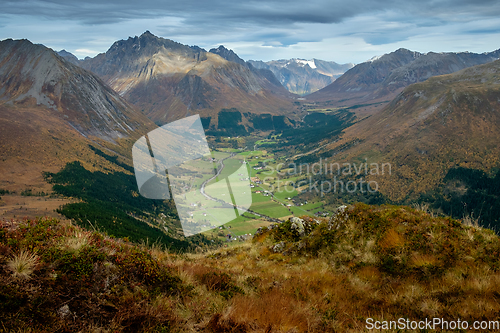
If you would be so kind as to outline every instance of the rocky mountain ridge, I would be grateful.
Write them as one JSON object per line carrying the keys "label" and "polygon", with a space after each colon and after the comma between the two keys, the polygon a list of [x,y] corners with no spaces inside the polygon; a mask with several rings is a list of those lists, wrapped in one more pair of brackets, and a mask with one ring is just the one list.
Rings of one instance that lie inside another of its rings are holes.
{"label": "rocky mountain ridge", "polygon": [[307,96],[307,100],[316,101],[329,101],[330,105],[340,107],[383,102],[380,107],[384,106],[406,87],[411,84],[424,81],[434,76],[448,74],[473,66],[487,63],[498,59],[500,50],[487,53],[477,54],[468,52],[454,53],[438,53],[430,52],[425,54],[404,49],[400,49],[393,52],[373,59],[355,66],[327,87]]}
{"label": "rocky mountain ridge", "polygon": [[[157,37],[146,31],[141,36],[115,42],[107,52],[81,62],[81,66],[97,74],[122,96],[157,123],[164,123],[181,118],[194,113],[198,113],[203,116],[215,116],[221,108],[236,108],[243,112],[280,114],[291,113],[295,108],[292,103],[293,96],[273,79],[237,62],[229,61],[215,53],[207,52],[200,48],[183,45],[167,39]],[[228,50],[223,56],[230,55]]]}

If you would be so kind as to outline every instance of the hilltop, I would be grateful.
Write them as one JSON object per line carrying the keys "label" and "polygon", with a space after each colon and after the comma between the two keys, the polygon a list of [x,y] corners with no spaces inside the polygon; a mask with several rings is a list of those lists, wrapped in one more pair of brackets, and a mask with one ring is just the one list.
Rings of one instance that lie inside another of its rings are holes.
{"label": "hilltop", "polygon": [[95,232],[90,232],[49,219],[2,222],[0,234],[1,317],[3,324],[0,331],[23,330],[74,332],[182,332],[189,331],[212,332],[358,332],[364,330],[367,318],[386,320],[434,318],[468,321],[471,325],[474,320],[495,320],[500,309],[497,297],[499,290],[498,256],[500,249],[500,239],[489,230],[447,217],[437,217],[421,209],[393,206],[370,206],[360,204],[340,208],[332,219],[297,218],[260,230],[253,240],[232,247],[192,254],[169,253],[156,246],[138,246]]}

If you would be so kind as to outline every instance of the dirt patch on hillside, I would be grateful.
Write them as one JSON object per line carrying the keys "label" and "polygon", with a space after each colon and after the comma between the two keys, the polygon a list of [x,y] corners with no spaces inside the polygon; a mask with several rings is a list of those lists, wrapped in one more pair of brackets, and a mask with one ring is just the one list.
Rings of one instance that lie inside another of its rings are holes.
{"label": "dirt patch on hillside", "polygon": [[37,217],[53,217],[64,221],[66,218],[56,212],[59,207],[68,203],[75,202],[77,200],[73,200],[58,198],[52,198],[45,196],[24,196],[17,194],[5,194],[1,196],[0,203],[0,219],[5,220],[29,218],[27,219],[33,219]]}

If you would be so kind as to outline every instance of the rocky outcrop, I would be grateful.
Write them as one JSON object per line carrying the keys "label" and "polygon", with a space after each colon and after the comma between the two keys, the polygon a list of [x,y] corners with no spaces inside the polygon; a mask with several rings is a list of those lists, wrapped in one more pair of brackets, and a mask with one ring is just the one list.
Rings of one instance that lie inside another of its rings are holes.
{"label": "rocky outcrop", "polygon": [[62,57],[67,61],[78,66],[80,61],[79,60],[76,56],[69,52],[63,49],[63,50],[57,52],[58,55]]}

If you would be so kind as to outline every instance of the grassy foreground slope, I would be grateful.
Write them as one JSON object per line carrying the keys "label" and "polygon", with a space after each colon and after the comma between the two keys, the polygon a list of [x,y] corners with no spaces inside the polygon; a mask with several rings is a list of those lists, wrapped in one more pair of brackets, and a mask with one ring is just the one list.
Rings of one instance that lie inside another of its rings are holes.
{"label": "grassy foreground slope", "polygon": [[122,241],[52,220],[2,222],[0,235],[0,332],[276,332],[364,332],[367,318],[382,320],[441,318],[448,320],[498,320],[500,285],[499,261],[500,239],[492,231],[446,217],[434,217],[424,211],[398,206],[371,206],[359,204],[338,212],[333,219],[298,218],[260,230],[252,241],[234,247],[193,254],[169,254],[156,247],[134,246]]}

